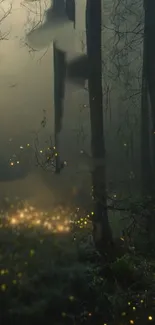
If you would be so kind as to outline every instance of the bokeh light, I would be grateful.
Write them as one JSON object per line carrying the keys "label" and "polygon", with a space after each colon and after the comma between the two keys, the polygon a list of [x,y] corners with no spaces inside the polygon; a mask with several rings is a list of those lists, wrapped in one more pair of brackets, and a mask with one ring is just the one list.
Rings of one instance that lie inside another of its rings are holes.
{"label": "bokeh light", "polygon": [[88,213],[84,215],[84,211],[83,211],[78,208],[74,210],[72,208],[68,207],[59,206],[55,207],[49,211],[42,211],[31,205],[26,201],[19,201],[15,203],[10,203],[9,198],[5,198],[5,202],[7,202],[7,211],[1,210],[0,217],[0,227],[9,228],[20,231],[20,229],[30,229],[34,228],[40,230],[40,229],[46,232],[57,233],[66,233],[70,232],[73,227],[77,227],[80,229],[90,226],[90,217]]}

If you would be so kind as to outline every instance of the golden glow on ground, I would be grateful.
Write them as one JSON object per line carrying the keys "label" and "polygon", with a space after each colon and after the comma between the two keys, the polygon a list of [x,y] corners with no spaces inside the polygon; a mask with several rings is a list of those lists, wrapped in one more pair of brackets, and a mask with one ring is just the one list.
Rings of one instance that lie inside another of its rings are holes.
{"label": "golden glow on ground", "polygon": [[73,212],[71,208],[59,206],[55,208],[50,212],[40,211],[35,207],[30,205],[26,202],[22,202],[23,206],[19,208],[12,204],[10,206],[9,212],[5,213],[1,211],[1,222],[0,227],[11,228],[19,230],[22,229],[41,229],[46,232],[59,233],[66,233],[70,231],[73,224],[77,225],[79,229],[80,228],[84,228],[88,226],[89,222],[89,215],[83,216],[79,209]]}

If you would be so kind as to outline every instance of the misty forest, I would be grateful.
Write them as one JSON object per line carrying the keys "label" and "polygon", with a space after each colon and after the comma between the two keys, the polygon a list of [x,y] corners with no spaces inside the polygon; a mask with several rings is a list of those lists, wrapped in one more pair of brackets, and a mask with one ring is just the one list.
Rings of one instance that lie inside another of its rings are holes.
{"label": "misty forest", "polygon": [[0,324],[47,325],[128,325],[132,324],[139,325],[155,324],[155,0],[0,0],[0,84],[1,88],[0,105],[0,245]]}

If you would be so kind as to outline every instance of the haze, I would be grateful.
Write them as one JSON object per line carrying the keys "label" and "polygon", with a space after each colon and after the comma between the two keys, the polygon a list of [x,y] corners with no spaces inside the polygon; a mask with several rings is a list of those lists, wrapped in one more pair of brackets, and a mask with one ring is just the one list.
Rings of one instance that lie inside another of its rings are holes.
{"label": "haze", "polygon": [[[1,41],[0,56],[0,69],[1,79],[0,84],[1,88],[0,107],[0,120],[1,126],[0,130],[1,140],[1,161],[7,161],[13,152],[24,155],[24,150],[27,150],[26,143],[34,144],[33,143],[35,137],[34,133],[41,129],[40,124],[43,118],[43,110],[46,110],[47,122],[47,127],[39,133],[40,147],[48,140],[50,135],[53,135],[53,86],[52,63],[52,44],[46,49],[30,53],[28,48],[25,43],[25,38],[27,30],[33,27],[34,19],[37,23],[38,16],[36,11],[41,9],[41,14],[43,17],[45,6],[47,9],[50,3],[44,3],[44,7],[38,3],[22,2],[18,0],[14,0],[12,9],[10,15],[3,21],[2,32],[8,31],[7,40]],[[27,151],[24,157],[24,165],[27,175],[24,179],[13,180],[9,181],[8,175],[4,175],[5,169],[1,170],[1,180],[8,180],[0,183],[1,195],[1,199],[5,196],[11,197],[16,195],[33,202],[47,207],[47,204],[51,205],[55,198],[61,202],[62,190],[68,183],[68,190],[71,191],[74,183],[73,176],[75,181],[75,185],[82,186],[75,180],[80,177],[73,172],[77,169],[77,162],[73,169],[73,162],[71,158],[75,153],[78,158],[81,147],[85,145],[78,135],[78,129],[81,122],[86,128],[85,132],[87,136],[87,125],[89,120],[87,108],[83,109],[83,105],[86,104],[88,95],[85,91],[69,85],[66,94],[63,146],[63,151],[64,159],[69,160],[70,172],[68,166],[61,177],[50,175],[50,177],[34,166],[34,160],[31,167],[26,167],[26,161],[30,159]],[[5,1],[4,9],[6,10],[9,6],[9,2]],[[66,177],[71,180],[66,182]],[[24,149],[18,148],[22,145]],[[83,182],[83,176],[80,181]],[[34,14],[30,10],[34,10]],[[32,151],[30,156],[32,157]]]}
{"label": "haze", "polygon": [[[1,199],[5,196],[11,197],[16,195],[42,207],[50,207],[56,202],[60,202],[72,199],[71,193],[78,193],[89,188],[90,184],[90,168],[88,163],[81,159],[80,150],[83,149],[90,153],[90,130],[88,102],[88,95],[87,91],[69,83],[66,87],[65,112],[63,130],[62,154],[68,165],[59,177],[45,172],[35,167],[35,163],[33,157],[34,152],[32,149],[28,150],[27,144],[33,145],[35,133],[39,131],[39,142],[41,148],[53,133],[54,110],[53,109],[53,88],[52,43],[48,42],[46,45],[45,39],[35,38],[37,51],[34,51],[25,44],[26,40],[26,35],[35,25],[39,20],[43,21],[45,9],[50,7],[50,2],[22,2],[18,0],[14,0],[12,9],[10,14],[3,22],[1,32],[4,33],[8,31],[7,40],[1,40],[0,55],[0,71],[1,77],[0,84],[1,88],[0,107],[1,107],[0,114],[1,161],[8,160],[11,153],[15,152],[21,155],[21,150],[27,150],[22,159],[25,172],[25,177],[17,180],[15,176],[10,182],[7,176],[5,182],[5,177],[0,177],[2,181],[0,184]],[[104,98],[106,105],[105,111],[106,119],[106,131],[108,152],[107,165],[109,175],[109,179],[113,178],[116,183],[125,161],[129,161],[126,168],[128,174],[134,169],[136,169],[139,163],[137,159],[139,154],[137,150],[134,167],[130,160],[126,160],[125,153],[121,154],[125,144],[125,139],[122,138],[121,144],[116,145],[116,133],[120,119],[121,113],[117,111],[120,104],[118,97],[118,92],[121,86],[113,82],[111,101],[112,108],[112,120],[108,106],[107,98]],[[70,51],[69,55],[74,57],[74,53],[68,36],[68,29],[63,28],[62,38],[66,46]],[[40,124],[43,117],[43,110],[46,110],[47,123],[46,128],[42,130]],[[111,40],[112,33],[106,30],[104,33],[104,40]],[[6,10],[9,5],[9,1],[5,1],[3,8]],[[105,43],[105,49],[103,57],[108,55],[108,50]],[[137,148],[137,133],[134,134],[135,143],[135,148]],[[125,171],[121,174],[122,180],[125,174]],[[1,167],[1,174],[5,175]],[[105,13],[105,23],[106,21],[106,11]],[[80,131],[84,129],[84,134]],[[21,145],[25,149],[20,149]],[[74,31],[70,30],[71,35]],[[115,167],[118,171],[114,172]],[[107,62],[106,66],[111,63]],[[138,132],[138,128],[134,131]],[[84,194],[82,195],[84,201]]]}

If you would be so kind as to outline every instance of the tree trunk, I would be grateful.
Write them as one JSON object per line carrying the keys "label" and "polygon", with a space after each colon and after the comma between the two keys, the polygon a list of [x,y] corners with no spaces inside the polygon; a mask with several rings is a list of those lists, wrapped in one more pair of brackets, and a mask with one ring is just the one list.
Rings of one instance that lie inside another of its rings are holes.
{"label": "tree trunk", "polygon": [[52,7],[51,7],[54,12],[60,14],[61,12],[64,13],[65,5],[65,1],[63,0],[53,0],[53,2]]}
{"label": "tree trunk", "polygon": [[72,21],[74,24],[74,29],[75,27],[75,0],[66,0],[65,4],[66,12],[67,15],[70,21]]}
{"label": "tree trunk", "polygon": [[[87,48],[88,62],[88,78],[89,100],[90,109],[91,131],[91,143],[92,159],[94,163],[92,174],[92,179],[94,203],[94,212],[92,215],[93,231],[94,241],[98,250],[106,257],[108,258],[113,246],[112,234],[108,218],[106,189],[105,148],[104,133],[103,114],[102,91],[102,81],[101,46],[101,0],[87,0],[86,17]],[[100,161],[100,163],[96,162]]]}
{"label": "tree trunk", "polygon": [[154,183],[155,181],[155,1],[153,0],[144,0],[145,20],[144,33],[145,49],[146,71],[146,76],[148,91],[151,107],[152,123],[152,127],[153,129],[151,133],[152,146],[153,156],[153,169]]}
{"label": "tree trunk", "polygon": [[55,119],[55,137],[56,157],[55,155],[56,161],[56,173],[60,173],[62,166],[62,164],[60,158],[60,141],[62,126],[62,122],[64,110],[64,103],[65,85],[66,65],[66,58],[65,53],[60,50],[56,48],[56,44],[55,42],[53,46],[54,66],[54,99]]}
{"label": "tree trunk", "polygon": [[151,194],[152,190],[152,182],[151,163],[150,148],[150,144],[149,115],[149,95],[148,91],[147,72],[147,37],[146,28],[146,24],[145,22],[144,29],[143,51],[143,58],[142,79],[141,100],[141,160],[142,182],[142,195],[145,196]]}

